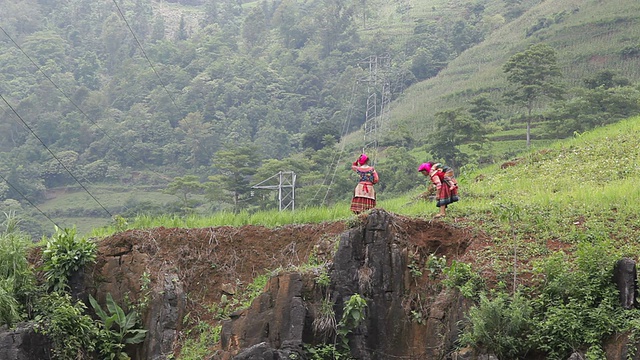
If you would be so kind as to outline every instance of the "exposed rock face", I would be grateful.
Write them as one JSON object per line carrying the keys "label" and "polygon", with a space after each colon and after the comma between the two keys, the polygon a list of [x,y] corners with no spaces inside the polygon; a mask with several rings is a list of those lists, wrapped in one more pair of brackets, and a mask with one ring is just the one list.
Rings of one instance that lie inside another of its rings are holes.
{"label": "exposed rock face", "polygon": [[627,258],[623,258],[617,262],[614,271],[613,279],[616,284],[620,294],[620,304],[626,309],[632,309],[636,303],[637,286],[636,281],[637,278],[636,273],[636,263],[633,259]]}
{"label": "exposed rock face", "polygon": [[[229,227],[194,229],[162,229],[124,232],[102,241],[99,247],[99,261],[89,272],[76,275],[71,281],[73,295],[81,299],[92,293],[103,306],[107,292],[123,307],[127,299],[140,300],[143,274],[150,274],[149,303],[143,318],[144,326],[149,332],[145,344],[127,350],[134,360],[166,360],[174,354],[185,312],[205,317],[208,311],[195,305],[214,303],[223,294],[231,296],[235,293],[234,284],[249,283],[256,271],[304,263],[305,257],[315,246],[314,254],[333,261],[328,273],[332,283],[328,288],[316,284],[315,274],[284,273],[270,279],[265,290],[249,308],[234,314],[223,326],[220,351],[206,359],[265,360],[304,359],[303,344],[316,345],[333,338],[315,332],[313,323],[319,316],[322,300],[331,300],[337,321],[341,318],[345,302],[357,292],[367,301],[364,320],[349,336],[351,355],[358,359],[423,359],[492,360],[494,356],[480,353],[468,348],[452,353],[452,345],[460,332],[459,325],[469,307],[468,302],[454,292],[441,290],[439,280],[431,278],[423,260],[431,254],[451,260],[464,258],[474,233],[442,222],[403,218],[378,209],[359,217],[360,223],[345,232],[343,224],[295,225],[277,229],[249,226],[242,229]],[[49,360],[49,345],[45,337],[34,332],[29,324],[20,324],[15,330],[0,330],[0,360]],[[636,264],[632,259],[623,259],[617,264],[614,280],[618,286],[622,307],[631,308],[637,307]],[[640,359],[640,343],[628,334],[615,334],[605,344],[606,358],[611,360]],[[332,258],[334,240],[339,237],[339,248]],[[417,274],[416,263],[425,274]],[[473,247],[482,242],[475,238]]]}
{"label": "exposed rock face", "polygon": [[[179,336],[187,312],[200,321],[216,322],[208,307],[220,300],[222,295],[231,296],[235,293],[235,284],[251,282],[257,271],[286,266],[300,262],[322,238],[344,232],[344,224],[337,223],[290,225],[275,229],[257,226],[201,228],[157,228],[146,230],[129,230],[101,240],[98,250],[98,260],[91,272],[87,274],[85,283],[89,292],[104,306],[106,294],[110,293],[118,304],[125,306],[127,298],[134,303],[147,296],[149,300],[142,319],[144,328],[148,330],[145,343],[133,348],[127,348],[127,353],[135,360],[160,360],[172,357],[180,345]],[[294,292],[295,283],[292,279],[291,284],[276,282],[274,286],[291,287],[287,292]],[[146,295],[141,293],[145,275],[149,281]],[[276,312],[283,313],[287,309],[277,308]],[[287,356],[286,350],[279,348],[279,352]],[[280,296],[293,296],[287,293]],[[186,302],[187,292],[190,298]],[[282,343],[283,348],[289,345]]]}
{"label": "exposed rock face", "polygon": [[[288,355],[292,353],[302,356],[302,341],[306,326],[310,325],[307,321],[308,314],[303,296],[303,279],[299,273],[289,273],[270,279],[266,291],[256,298],[249,308],[237,314],[232,315],[232,319],[225,324],[221,338],[222,348],[230,351],[224,357],[228,358],[230,354],[239,354],[233,359],[288,359]],[[255,357],[255,354],[263,354],[263,357]]]}
{"label": "exposed rock face", "polygon": [[51,344],[45,336],[35,332],[31,324],[27,323],[21,323],[16,326],[15,329],[7,330],[6,327],[0,328],[0,359],[5,360],[47,360],[51,358],[48,349],[50,349]]}
{"label": "exposed rock face", "polygon": [[[330,271],[331,285],[324,295],[333,300],[336,319],[340,320],[345,302],[355,294],[360,294],[367,302],[365,318],[349,337],[351,356],[365,360],[386,359],[398,357],[410,359],[442,359],[451,348],[458,334],[457,325],[468,307],[465,301],[455,293],[446,291],[436,294],[424,321],[420,323],[410,321],[410,293],[416,282],[408,270],[409,261],[406,246],[413,240],[432,243],[433,251],[450,251],[465,244],[444,244],[437,238],[444,235],[435,232],[432,239],[427,232],[419,233],[420,239],[410,239],[411,234],[398,233],[392,216],[383,210],[376,209],[363,219],[363,224],[343,233]],[[283,274],[271,280],[266,291],[247,309],[224,324],[221,343],[224,352],[219,359],[288,359],[288,354],[301,352],[303,343],[313,344],[318,342],[318,337],[313,331],[314,310],[322,300],[323,292],[311,279],[305,279],[299,274]]]}
{"label": "exposed rock face", "polygon": [[154,269],[154,273],[148,275],[154,279],[148,291],[149,302],[142,320],[144,328],[148,330],[146,341],[130,350],[135,352],[134,359],[142,359],[155,360],[165,359],[173,353],[175,343],[185,310],[186,295],[181,282],[174,269],[168,266],[159,266],[152,263],[156,249],[148,246],[143,246],[144,242],[138,243],[123,243],[119,246],[101,246],[99,250],[102,256],[87,281],[99,303],[104,304],[106,295],[111,294],[117,304],[125,304],[125,298],[137,300],[145,294],[140,294],[143,274]]}

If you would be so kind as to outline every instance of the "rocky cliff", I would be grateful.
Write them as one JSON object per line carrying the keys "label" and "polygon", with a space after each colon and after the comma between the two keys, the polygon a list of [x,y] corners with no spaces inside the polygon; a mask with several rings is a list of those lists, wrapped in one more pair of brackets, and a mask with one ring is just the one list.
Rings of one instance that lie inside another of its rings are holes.
{"label": "rocky cliff", "polygon": [[439,222],[403,219],[378,209],[360,218],[361,222],[341,235],[338,248],[329,267],[330,284],[324,289],[307,273],[284,273],[271,279],[265,292],[247,309],[237,314],[223,326],[221,359],[304,359],[303,344],[315,345],[327,338],[314,331],[314,321],[318,316],[323,299],[331,302],[337,319],[341,318],[344,305],[352,295],[358,294],[366,300],[365,316],[360,324],[349,336],[349,346],[352,357],[365,360],[401,358],[406,359],[442,359],[453,349],[468,303],[454,291],[444,289],[430,279],[429,274],[410,273],[410,262],[433,255],[443,258],[455,258],[465,251],[474,236],[463,228],[458,229]]}
{"label": "rocky cliff", "polygon": [[[222,322],[221,342],[211,347],[208,359],[225,360],[262,359],[266,360],[305,359],[308,349],[341,341],[338,323],[351,299],[357,295],[366,302],[360,321],[343,336],[350,356],[356,359],[491,359],[490,355],[483,355],[470,350],[455,351],[455,344],[471,303],[456,291],[443,286],[438,267],[456,260],[477,265],[484,260],[476,256],[479,250],[491,245],[489,240],[480,232],[462,224],[403,217],[376,209],[358,217],[351,223],[329,223],[310,225],[292,225],[274,229],[255,226],[190,229],[171,229],[131,230],[101,240],[97,263],[73,281],[73,294],[81,299],[91,294],[104,304],[106,295],[111,294],[118,304],[144,303],[143,324],[149,332],[145,343],[126,350],[134,360],[154,360],[179,358],[180,346],[194,320],[218,326],[220,319],[210,311],[224,300],[236,296],[236,290],[250,283],[256,275],[272,274],[266,286],[247,308],[238,311]],[[34,333],[29,324],[21,324],[17,329],[0,331],[0,358],[10,360],[49,360],[47,339]],[[620,290],[620,304],[629,309],[636,307],[636,276],[634,260],[622,259],[617,267],[614,281]],[[618,334],[606,344],[607,359],[640,359],[640,355],[629,354],[629,334]],[[331,319],[318,327],[318,319]],[[428,265],[434,258],[442,263]],[[492,274],[483,274],[489,281]]]}

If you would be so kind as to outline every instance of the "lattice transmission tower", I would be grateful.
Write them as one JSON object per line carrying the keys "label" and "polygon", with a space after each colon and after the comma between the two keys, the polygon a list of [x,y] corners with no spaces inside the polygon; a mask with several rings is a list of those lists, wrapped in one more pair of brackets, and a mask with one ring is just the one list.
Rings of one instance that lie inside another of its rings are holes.
{"label": "lattice transmission tower", "polygon": [[390,113],[391,91],[391,83],[390,79],[391,71],[391,60],[389,55],[378,56],[374,54],[364,61],[368,68],[368,77],[362,80],[367,86],[367,98],[364,128],[364,139],[362,152],[368,154],[374,164],[377,160],[378,144],[378,136],[382,126],[388,122]]}

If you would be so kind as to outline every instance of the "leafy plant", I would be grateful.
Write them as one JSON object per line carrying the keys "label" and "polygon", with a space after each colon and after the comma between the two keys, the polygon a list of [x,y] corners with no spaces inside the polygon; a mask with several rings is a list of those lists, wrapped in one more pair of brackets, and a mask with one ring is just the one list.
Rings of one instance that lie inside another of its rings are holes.
{"label": "leafy plant", "polygon": [[220,337],[222,326],[214,326],[200,320],[193,328],[187,330],[187,337],[181,347],[180,353],[177,359],[182,360],[199,360],[204,359],[211,354],[211,348],[215,346],[220,341]]}
{"label": "leafy plant", "polygon": [[40,298],[36,306],[37,314],[35,318],[36,325],[35,330],[49,337],[53,344],[52,357],[58,360],[67,360],[88,359],[96,349],[99,330],[94,321],[86,314],[86,306],[80,301],[72,301],[69,294],[58,292],[53,292]]}
{"label": "leafy plant", "polygon": [[450,266],[443,269],[443,272],[446,277],[443,281],[444,285],[451,288],[455,288],[459,289],[463,296],[471,298],[477,298],[485,286],[483,278],[473,270],[470,264],[465,263],[453,260]]}
{"label": "leafy plant", "polygon": [[38,289],[36,283],[34,272],[27,259],[27,252],[32,245],[32,243],[29,237],[17,231],[15,226],[19,221],[7,214],[6,227],[6,232],[0,236],[0,322],[10,326],[25,316],[22,304],[29,314]]}
{"label": "leafy plant", "polygon": [[328,287],[330,285],[331,281],[331,280],[325,267],[324,267],[320,269],[320,271],[316,277],[315,282],[319,285],[324,287]]}
{"label": "leafy plant", "polygon": [[414,254],[410,254],[409,257],[411,261],[408,265],[409,273],[410,271],[411,276],[415,278],[419,278],[423,275],[421,267],[418,263],[418,256]]}
{"label": "leafy plant", "polygon": [[[348,340],[348,336],[360,323],[364,317],[364,310],[367,305],[366,300],[358,294],[353,294],[344,305],[343,310],[343,314],[341,319],[336,326],[336,342],[332,344],[322,344],[311,347],[309,346],[305,347],[306,355],[312,360],[343,360],[352,359],[350,352],[350,348]],[[322,304],[327,314],[333,315],[332,303],[328,302]]]}
{"label": "leafy plant", "polygon": [[411,321],[417,323],[421,325],[425,325],[426,324],[426,320],[422,312],[421,311],[411,310]]}
{"label": "leafy plant", "polygon": [[54,235],[46,241],[46,246],[43,252],[43,256],[45,277],[50,286],[54,291],[65,290],[68,286],[68,280],[69,276],[83,268],[86,264],[93,263],[96,257],[96,244],[84,238],[77,238],[75,228],[61,230],[56,226]]}
{"label": "leafy plant", "polygon": [[574,261],[568,262],[563,254],[557,252],[537,266],[537,271],[543,275],[544,281],[538,295],[532,303],[534,310],[532,318],[536,325],[531,335],[531,339],[536,348],[547,353],[550,358],[564,358],[574,349],[583,346],[599,346],[602,340],[614,333],[629,327],[630,317],[637,314],[625,312],[619,305],[618,292],[611,280],[613,266],[619,257],[618,251],[609,240],[601,239],[592,243],[586,242],[579,244]]}
{"label": "leafy plant", "polygon": [[125,315],[124,310],[114,301],[110,293],[106,295],[106,304],[108,313],[104,311],[93,296],[89,295],[89,301],[96,313],[102,321],[101,325],[104,331],[101,331],[101,342],[99,351],[103,356],[107,356],[109,359],[124,360],[129,358],[123,351],[126,344],[136,344],[144,341],[148,330],[136,329],[138,319],[138,315],[135,311]]}
{"label": "leafy plant", "polygon": [[0,279],[0,323],[5,324],[10,327],[18,321],[22,319],[21,307],[14,295],[14,278],[9,278],[5,279]]}
{"label": "leafy plant", "polygon": [[441,274],[446,265],[446,256],[439,257],[434,254],[430,254],[427,259],[425,266],[429,270],[430,274],[429,275],[432,279],[437,277],[440,273]]}
{"label": "leafy plant", "polygon": [[528,351],[531,344],[527,342],[527,335],[531,330],[531,317],[533,310],[529,301],[519,293],[511,297],[506,293],[500,292],[491,300],[485,295],[480,295],[480,303],[476,306],[471,308],[468,315],[469,325],[461,339],[462,344],[485,348],[491,353],[493,353],[501,359],[512,359],[521,358]]}

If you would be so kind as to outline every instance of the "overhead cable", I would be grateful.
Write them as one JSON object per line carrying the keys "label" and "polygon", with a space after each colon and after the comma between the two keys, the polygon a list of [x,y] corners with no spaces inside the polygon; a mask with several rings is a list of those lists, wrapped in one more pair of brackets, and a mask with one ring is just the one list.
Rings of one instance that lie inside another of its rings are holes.
{"label": "overhead cable", "polygon": [[37,206],[32,202],[18,189],[2,175],[0,173],[0,178],[6,183],[15,191],[20,195],[32,206],[41,214],[51,222],[58,228],[62,228]]}
{"label": "overhead cable", "polygon": [[11,110],[21,122],[31,133],[47,150],[69,174],[89,195],[110,217],[114,217],[100,202],[79,180],[68,168],[53,152],[40,138],[26,122],[16,111],[9,103],[1,93],[0,98]]}

